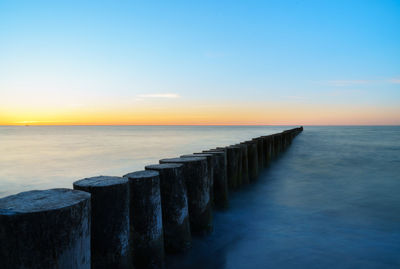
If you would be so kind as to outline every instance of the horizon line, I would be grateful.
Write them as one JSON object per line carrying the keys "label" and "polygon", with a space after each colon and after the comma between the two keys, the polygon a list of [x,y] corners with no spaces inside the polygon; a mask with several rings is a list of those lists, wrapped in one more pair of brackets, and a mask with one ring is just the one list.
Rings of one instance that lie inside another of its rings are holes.
{"label": "horizon line", "polygon": [[0,124],[0,126],[18,126],[22,127],[43,126],[400,126],[400,124]]}

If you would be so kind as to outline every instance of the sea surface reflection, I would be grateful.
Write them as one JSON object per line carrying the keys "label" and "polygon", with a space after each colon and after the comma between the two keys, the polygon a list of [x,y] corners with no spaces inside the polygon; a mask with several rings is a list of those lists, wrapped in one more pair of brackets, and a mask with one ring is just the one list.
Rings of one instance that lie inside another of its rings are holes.
{"label": "sea surface reflection", "polygon": [[275,133],[291,127],[275,126],[28,126],[0,126],[0,197],[33,189],[44,189],[58,187],[72,187],[72,182],[81,178],[100,175],[114,175],[118,176],[138,170],[142,170],[145,165],[157,163],[159,159],[178,156],[218,146],[224,146],[265,134]]}

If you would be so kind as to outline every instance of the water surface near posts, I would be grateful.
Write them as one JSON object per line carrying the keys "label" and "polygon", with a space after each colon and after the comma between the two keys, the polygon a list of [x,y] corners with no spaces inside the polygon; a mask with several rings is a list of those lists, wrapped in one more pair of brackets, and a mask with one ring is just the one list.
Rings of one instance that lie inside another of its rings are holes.
{"label": "water surface near posts", "polygon": [[132,268],[132,263],[136,268],[151,269],[164,268],[165,253],[181,253],[187,251],[192,245],[192,236],[207,235],[213,230],[213,209],[227,209],[229,205],[229,189],[237,191],[244,186],[257,180],[258,176],[278,155],[286,150],[293,140],[304,128],[300,127],[272,135],[262,136],[237,144],[204,151],[177,158],[162,159],[159,164],[146,166],[144,171],[133,172],[121,177],[99,176],[76,181],[73,185],[76,190],[58,189],[25,192],[0,199],[0,268],[115,268]]}

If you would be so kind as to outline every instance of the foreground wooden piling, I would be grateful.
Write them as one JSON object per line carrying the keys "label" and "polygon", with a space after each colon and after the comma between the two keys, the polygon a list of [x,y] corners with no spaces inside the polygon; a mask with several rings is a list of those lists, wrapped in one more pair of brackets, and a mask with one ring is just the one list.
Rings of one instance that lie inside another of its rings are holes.
{"label": "foreground wooden piling", "polygon": [[227,177],[227,171],[226,152],[223,150],[217,151],[219,150],[207,150],[203,153],[213,154],[215,162],[214,163],[214,170],[213,168],[214,176],[213,174],[214,181],[213,190],[214,204],[217,208],[221,209],[225,209],[229,207],[229,197]]}
{"label": "foreground wooden piling", "polygon": [[168,253],[180,253],[185,251],[191,247],[192,240],[191,235],[189,219],[187,191],[183,171],[183,165],[176,163],[167,163],[163,164],[149,165],[144,168],[147,170],[153,170],[159,172],[160,180],[161,200],[165,251]]}
{"label": "foreground wooden piling", "polygon": [[155,171],[139,171],[123,175],[128,181],[130,195],[129,204],[130,237],[129,239],[133,260],[134,268],[153,269],[157,269],[164,268],[164,248],[163,229],[161,204],[160,183],[159,173]]}
{"label": "foreground wooden piling", "polygon": [[49,190],[24,192],[0,199],[0,268],[5,269],[25,268],[36,269],[48,269],[53,268],[66,269],[75,268],[90,269],[90,226],[91,202],[89,193],[67,189],[51,189]]}
{"label": "foreground wooden piling", "polygon": [[178,158],[164,159],[160,160],[160,163],[178,163],[183,164],[183,172],[187,189],[189,212],[189,217],[192,234],[203,235],[211,232],[213,227],[212,222],[212,211],[210,195],[210,186],[208,177],[207,160],[205,157],[193,157],[189,158]]}
{"label": "foreground wooden piling", "polygon": [[120,177],[99,176],[80,180],[73,183],[73,188],[79,190],[87,192],[91,194],[91,258],[92,268],[125,268],[131,266],[131,262],[129,250],[129,196],[127,179]]}

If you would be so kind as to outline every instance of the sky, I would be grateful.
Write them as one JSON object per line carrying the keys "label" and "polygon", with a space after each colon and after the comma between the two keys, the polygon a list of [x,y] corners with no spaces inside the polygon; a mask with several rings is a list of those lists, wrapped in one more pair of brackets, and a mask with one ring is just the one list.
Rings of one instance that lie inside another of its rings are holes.
{"label": "sky", "polygon": [[0,125],[52,124],[79,125],[140,124],[229,125],[400,125],[400,1],[339,1],[125,1],[46,1],[0,0]]}

